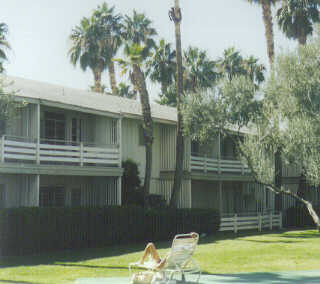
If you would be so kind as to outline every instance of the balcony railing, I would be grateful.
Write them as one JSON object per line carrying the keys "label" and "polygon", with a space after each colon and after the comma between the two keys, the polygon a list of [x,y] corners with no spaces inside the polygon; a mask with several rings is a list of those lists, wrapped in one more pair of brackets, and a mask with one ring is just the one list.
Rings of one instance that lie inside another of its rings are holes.
{"label": "balcony railing", "polygon": [[198,171],[206,173],[209,172],[223,173],[236,174],[242,174],[242,175],[250,173],[250,172],[249,168],[245,165],[244,165],[238,160],[231,160],[225,158],[223,159],[219,159],[204,157],[197,156],[192,154],[191,159],[191,170],[194,171]]}
{"label": "balcony railing", "polygon": [[20,162],[40,164],[59,164],[68,165],[91,166],[114,167],[121,167],[119,145],[98,145],[81,142],[76,142],[57,140],[41,139],[38,143],[37,139],[4,135],[1,138],[0,152],[1,162]]}

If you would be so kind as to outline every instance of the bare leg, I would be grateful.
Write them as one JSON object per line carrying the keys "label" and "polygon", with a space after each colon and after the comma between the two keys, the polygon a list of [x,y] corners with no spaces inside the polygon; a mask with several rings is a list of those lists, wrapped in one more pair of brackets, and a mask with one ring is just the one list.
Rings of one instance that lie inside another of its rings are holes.
{"label": "bare leg", "polygon": [[154,244],[152,243],[148,243],[144,251],[144,253],[141,259],[140,263],[142,264],[144,263],[146,258],[150,255],[151,255],[152,259],[153,259],[157,262],[155,263],[159,263],[161,260],[159,255]]}

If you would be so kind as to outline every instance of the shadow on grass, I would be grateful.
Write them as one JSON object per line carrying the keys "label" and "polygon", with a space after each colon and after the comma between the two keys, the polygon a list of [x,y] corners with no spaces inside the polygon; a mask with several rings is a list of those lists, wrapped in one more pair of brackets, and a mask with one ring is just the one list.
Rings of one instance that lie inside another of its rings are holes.
{"label": "shadow on grass", "polygon": [[319,233],[315,231],[315,233],[299,233],[285,234],[280,237],[289,238],[306,239],[319,238],[320,240],[320,233]]}
{"label": "shadow on grass", "polygon": [[19,281],[8,280],[4,280],[0,279],[0,283],[5,283],[20,284],[42,284],[38,282]]}
{"label": "shadow on grass", "polygon": [[55,266],[73,267],[93,268],[94,269],[111,269],[122,270],[128,270],[128,266],[100,266],[92,265],[78,264],[60,263],[54,263]]}

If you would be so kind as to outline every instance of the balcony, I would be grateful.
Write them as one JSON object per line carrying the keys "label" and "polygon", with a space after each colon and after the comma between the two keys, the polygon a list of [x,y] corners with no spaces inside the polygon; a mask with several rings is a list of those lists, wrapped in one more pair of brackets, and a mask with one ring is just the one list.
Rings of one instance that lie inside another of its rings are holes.
{"label": "balcony", "polygon": [[191,171],[195,171],[205,173],[231,174],[239,174],[243,175],[251,173],[250,172],[249,168],[245,165],[242,164],[239,160],[235,160],[235,158],[231,157],[222,157],[222,159],[209,158],[204,156],[197,156],[197,154],[193,153],[191,157]]}
{"label": "balcony", "polygon": [[99,145],[83,142],[77,142],[58,140],[40,139],[39,143],[36,139],[31,138],[2,135],[0,143],[0,158],[2,163],[20,163],[54,165],[63,165],[93,167],[121,167],[120,154],[119,145]]}

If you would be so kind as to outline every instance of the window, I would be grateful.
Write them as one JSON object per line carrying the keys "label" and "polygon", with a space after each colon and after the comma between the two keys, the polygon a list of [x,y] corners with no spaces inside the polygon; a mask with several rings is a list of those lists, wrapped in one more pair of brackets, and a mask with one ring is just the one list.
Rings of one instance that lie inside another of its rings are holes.
{"label": "window", "polygon": [[65,191],[63,187],[41,187],[40,190],[39,203],[40,207],[63,207],[65,204]]}
{"label": "window", "polygon": [[[55,144],[59,144],[60,143],[64,140],[65,140],[65,118],[64,114],[49,112],[45,112],[45,126],[44,124],[45,130],[45,139],[55,140],[56,141],[50,141]],[[59,141],[61,142],[57,141],[56,140],[61,140]]]}
{"label": "window", "polygon": [[144,130],[142,125],[139,125],[139,146],[145,146],[145,141]]}
{"label": "window", "polygon": [[0,208],[5,208],[5,189],[3,184],[1,184],[0,187]]}
{"label": "window", "polygon": [[83,141],[82,134],[83,120],[81,119],[76,118],[72,118],[72,141],[75,142],[81,142]]}
{"label": "window", "polygon": [[72,189],[71,194],[71,206],[80,206],[81,204],[81,190],[79,189]]}
{"label": "window", "polygon": [[4,135],[5,134],[6,126],[6,120],[5,119],[1,119],[0,122],[0,136]]}

